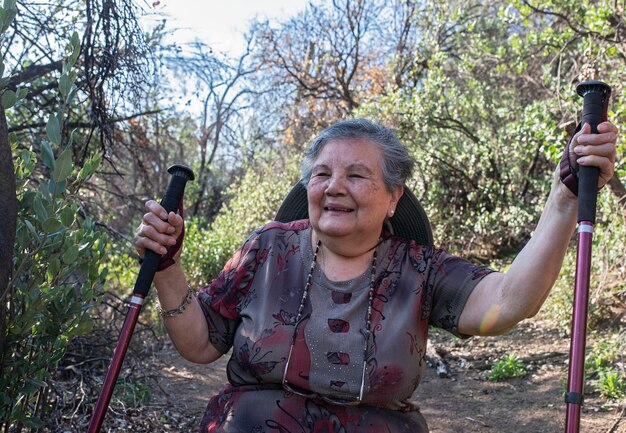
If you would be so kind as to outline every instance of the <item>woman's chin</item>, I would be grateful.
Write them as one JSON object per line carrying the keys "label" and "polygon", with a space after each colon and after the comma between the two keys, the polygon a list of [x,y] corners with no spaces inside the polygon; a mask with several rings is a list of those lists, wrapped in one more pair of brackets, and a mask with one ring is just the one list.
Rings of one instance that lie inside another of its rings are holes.
{"label": "woman's chin", "polygon": [[341,237],[348,236],[354,233],[354,226],[351,224],[340,224],[335,221],[328,223],[329,222],[320,221],[317,225],[316,230],[318,234],[326,236],[335,237]]}

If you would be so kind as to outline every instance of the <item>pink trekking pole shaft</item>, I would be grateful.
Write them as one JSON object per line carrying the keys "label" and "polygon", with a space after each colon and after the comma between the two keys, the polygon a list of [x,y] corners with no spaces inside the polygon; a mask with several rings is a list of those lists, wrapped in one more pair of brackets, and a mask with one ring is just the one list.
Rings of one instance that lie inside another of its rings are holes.
{"label": "pink trekking pole shaft", "polygon": [[[593,230],[595,222],[599,171],[597,167],[591,167],[579,166],[578,209],[578,237],[576,271],[571,334],[568,386],[565,396],[566,408],[566,433],[579,433],[580,415],[584,393],[584,371],[586,334]],[[577,86],[577,93],[584,98],[581,126],[588,122],[591,127],[591,133],[598,134],[597,126],[607,120],[608,105],[611,89],[608,85],[600,81],[586,81]]]}
{"label": "pink trekking pole shaft", "polygon": [[[150,288],[160,260],[161,256],[154,251],[146,250],[134,288],[128,312],[126,317],[104,381],[102,389],[94,410],[88,429],[88,433],[95,433],[99,432],[103,422],[131,337],[145,298]],[[193,171],[185,165],[177,164],[170,167],[168,171],[172,176],[165,195],[161,204],[168,213],[177,211],[183,195],[186,182],[194,179]]]}

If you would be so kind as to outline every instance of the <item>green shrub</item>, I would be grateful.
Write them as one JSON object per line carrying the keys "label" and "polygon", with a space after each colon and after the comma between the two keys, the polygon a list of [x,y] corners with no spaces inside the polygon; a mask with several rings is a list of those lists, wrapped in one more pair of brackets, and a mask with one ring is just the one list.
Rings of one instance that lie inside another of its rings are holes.
{"label": "green shrub", "polygon": [[[220,212],[210,227],[204,218],[197,216],[186,221],[186,231],[183,255],[183,265],[190,283],[195,287],[204,285],[211,281],[250,234],[255,230],[273,219],[282,201],[298,178],[299,161],[293,159],[286,170],[278,171],[271,162],[258,164],[258,168],[247,170],[242,180],[228,191],[229,202]],[[275,157],[270,155],[268,159]]]}
{"label": "green shrub", "polygon": [[626,375],[624,371],[622,355],[624,348],[623,336],[619,334],[615,334],[607,337],[601,338],[596,335],[591,335],[592,344],[585,361],[585,375],[592,391],[597,391],[609,400],[616,400],[626,397]]}
{"label": "green shrub", "polygon": [[72,339],[90,332],[92,324],[88,309],[106,275],[106,269],[100,269],[107,241],[106,235],[96,230],[95,223],[81,212],[81,203],[76,194],[83,182],[91,176],[100,164],[100,155],[89,158],[80,170],[72,165],[71,134],[67,140],[63,138],[63,114],[73,102],[76,93],[75,76],[71,69],[79,53],[80,43],[78,35],[74,34],[71,39],[69,55],[59,80],[59,94],[63,101],[60,109],[49,117],[46,128],[47,139],[42,140],[40,157],[31,148],[19,151],[14,136],[12,142],[16,182],[16,192],[18,213],[12,277],[3,299],[5,329],[3,353],[0,364],[0,418],[5,431],[12,431],[10,426],[37,428],[42,426],[46,407],[47,382]]}
{"label": "green shrub", "polygon": [[129,381],[124,378],[119,378],[116,383],[115,390],[116,388],[115,398],[119,399],[126,407],[136,407],[149,404],[152,398],[152,394],[149,379],[145,377],[138,380]]}
{"label": "green shrub", "polygon": [[[626,267],[622,264],[626,263],[626,250],[623,243],[626,238],[626,222],[621,213],[616,197],[607,191],[603,191],[598,197],[598,206],[597,223],[594,228],[591,262],[588,315],[588,325],[591,330],[598,329],[614,318],[613,306],[617,299],[622,298],[626,292]],[[550,319],[565,331],[569,331],[571,326],[573,296],[575,285],[576,259],[577,251],[576,241],[577,237],[574,235],[564,260],[560,275],[544,305],[541,313],[543,317]]]}
{"label": "green shrub", "polygon": [[492,366],[490,378],[495,381],[502,381],[510,379],[523,377],[526,373],[526,369],[522,360],[514,355],[505,355]]}
{"label": "green shrub", "polygon": [[601,372],[596,382],[597,387],[603,396],[610,400],[619,400],[626,397],[626,376],[620,372],[614,371]]}

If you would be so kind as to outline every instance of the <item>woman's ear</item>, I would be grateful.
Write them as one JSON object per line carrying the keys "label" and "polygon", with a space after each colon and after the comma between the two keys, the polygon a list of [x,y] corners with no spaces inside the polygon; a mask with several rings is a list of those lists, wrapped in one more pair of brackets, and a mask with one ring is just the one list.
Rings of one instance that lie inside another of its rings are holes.
{"label": "woman's ear", "polygon": [[396,186],[393,191],[392,194],[392,199],[390,205],[388,214],[390,218],[394,214],[398,203],[404,192],[404,190],[403,186]]}

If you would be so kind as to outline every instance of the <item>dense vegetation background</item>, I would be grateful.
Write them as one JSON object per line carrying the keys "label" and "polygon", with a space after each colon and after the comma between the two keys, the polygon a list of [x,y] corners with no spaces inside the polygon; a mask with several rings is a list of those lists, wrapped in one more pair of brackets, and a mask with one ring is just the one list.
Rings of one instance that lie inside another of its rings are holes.
{"label": "dense vegetation background", "polygon": [[[130,242],[147,198],[161,196],[169,179],[165,169],[174,162],[186,162],[196,172],[196,181],[188,185],[185,205],[188,231],[183,262],[194,285],[207,283],[251,230],[272,219],[284,195],[297,180],[300,157],[311,136],[333,121],[350,116],[368,116],[394,127],[418,160],[418,170],[410,185],[428,212],[437,244],[473,260],[504,268],[531,235],[548,191],[558,159],[580,116],[581,100],[573,90],[579,81],[598,78],[613,86],[609,118],[622,128],[626,112],[626,19],[623,2],[611,0],[521,0],[405,1],[359,0],[313,1],[299,14],[283,22],[254,21],[245,35],[246,49],[236,58],[198,42],[183,46],[166,43],[170,31],[166,19],[152,29],[141,29],[137,17],[158,7],[126,0],[53,0],[46,2],[5,0],[0,11],[1,94],[0,139],[0,431],[53,430],[92,409],[102,378],[87,374],[109,358],[137,269]],[[626,342],[619,326],[626,310],[626,171],[623,140],[619,140],[615,176],[599,197],[598,226],[594,239],[590,325],[594,343],[590,346],[589,387],[618,400],[626,395],[626,369],[622,356]],[[556,287],[541,313],[568,331],[576,251],[571,249]],[[160,333],[149,306],[140,326]]]}

